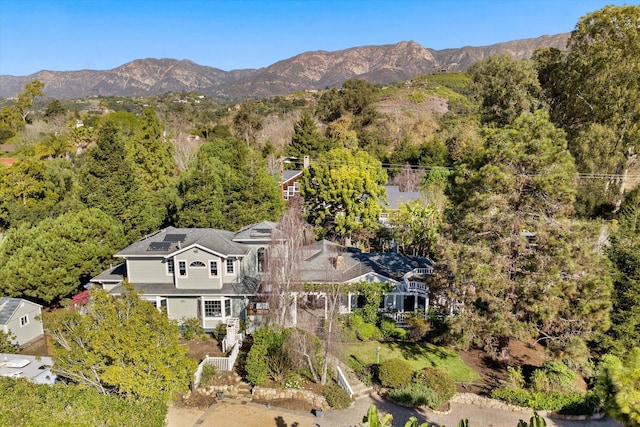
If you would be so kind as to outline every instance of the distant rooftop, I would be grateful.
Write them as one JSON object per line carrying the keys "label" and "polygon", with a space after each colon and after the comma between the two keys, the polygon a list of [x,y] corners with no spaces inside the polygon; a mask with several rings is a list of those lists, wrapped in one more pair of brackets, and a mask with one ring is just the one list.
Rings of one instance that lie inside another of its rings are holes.
{"label": "distant rooftop", "polygon": [[57,376],[51,372],[50,368],[53,362],[51,357],[16,354],[8,354],[0,353],[0,376],[16,378],[25,378],[35,383],[42,384],[53,384]]}

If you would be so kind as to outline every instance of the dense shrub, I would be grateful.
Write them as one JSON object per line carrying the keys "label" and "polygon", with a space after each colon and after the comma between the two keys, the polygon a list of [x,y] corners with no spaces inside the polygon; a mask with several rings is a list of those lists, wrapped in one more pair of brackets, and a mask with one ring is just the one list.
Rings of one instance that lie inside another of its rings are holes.
{"label": "dense shrub", "polygon": [[184,318],[184,316],[181,320],[181,333],[182,337],[186,340],[191,340],[198,336],[203,335],[203,329],[200,322],[200,319],[196,317]]}
{"label": "dense shrub", "polygon": [[351,405],[352,401],[347,392],[338,385],[334,383],[331,383],[324,386],[322,390],[324,396],[329,406],[335,409],[346,409]]}
{"label": "dense shrub", "polygon": [[167,404],[161,399],[127,399],[121,396],[100,394],[97,389],[59,383],[53,386],[31,383],[23,379],[0,378],[0,426],[59,426],[152,427],[164,425],[166,416]]}
{"label": "dense shrub", "polygon": [[373,324],[369,323],[365,323],[360,325],[356,331],[357,336],[361,341],[365,341],[378,340],[382,338],[382,334],[378,328]]}
{"label": "dense shrub", "polygon": [[403,328],[397,327],[394,319],[387,317],[382,317],[380,324],[380,329],[381,333],[384,338],[392,338],[400,340],[405,340],[408,336],[408,332]]}
{"label": "dense shrub", "polygon": [[379,378],[383,386],[393,388],[400,388],[405,387],[411,383],[413,375],[412,369],[409,363],[402,359],[394,358],[386,361],[380,365]]}
{"label": "dense shrub", "polygon": [[207,384],[215,375],[217,371],[217,369],[214,365],[208,364],[204,364],[203,367],[201,374],[200,380],[200,384]]}
{"label": "dense shrub", "polygon": [[415,340],[419,340],[423,338],[430,330],[430,323],[420,314],[415,314],[410,316],[407,320],[407,324],[409,328],[409,336]]}
{"label": "dense shrub", "polygon": [[432,368],[428,367],[423,369],[417,373],[416,378],[417,383],[423,384],[432,389],[438,394],[443,402],[450,400],[456,392],[456,384],[453,378],[446,372],[436,368]]}
{"label": "dense shrub", "polygon": [[254,385],[262,385],[271,374],[283,375],[285,372],[277,368],[282,368],[281,360],[283,356],[282,349],[285,339],[285,334],[282,329],[266,326],[262,326],[255,331],[253,335],[253,343],[247,356],[245,365],[246,377],[249,382]]}
{"label": "dense shrub", "polygon": [[555,392],[542,392],[506,387],[501,387],[492,391],[491,397],[502,400],[515,405],[533,408],[539,410],[547,410],[574,415],[592,415],[598,405],[598,401],[591,393],[587,394],[576,392],[567,393]]}
{"label": "dense shrub", "polygon": [[389,391],[389,396],[392,400],[406,405],[415,406],[427,406],[434,409],[444,402],[436,391],[422,383],[414,383],[405,387],[394,389]]}
{"label": "dense shrub", "polygon": [[213,329],[212,334],[216,341],[221,342],[226,336],[227,331],[226,328],[226,324],[220,323],[222,324],[217,325],[216,328]]}
{"label": "dense shrub", "polygon": [[540,369],[535,370],[532,376],[531,385],[531,389],[541,392],[547,392],[554,391],[567,393],[576,391],[574,384],[577,375],[567,367],[563,362],[551,360],[544,362]]}

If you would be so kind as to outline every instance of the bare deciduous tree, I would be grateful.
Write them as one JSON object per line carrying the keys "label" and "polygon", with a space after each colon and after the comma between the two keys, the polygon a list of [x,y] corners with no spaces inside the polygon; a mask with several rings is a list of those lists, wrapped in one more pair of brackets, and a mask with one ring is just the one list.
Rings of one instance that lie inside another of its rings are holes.
{"label": "bare deciduous tree", "polygon": [[302,217],[300,206],[293,201],[287,211],[282,217],[272,236],[272,242],[266,252],[266,264],[263,268],[265,273],[263,281],[263,293],[269,303],[271,317],[271,321],[283,327],[292,324],[296,301],[296,293],[300,280],[300,274],[303,252],[303,247],[309,240],[313,238],[312,233]]}

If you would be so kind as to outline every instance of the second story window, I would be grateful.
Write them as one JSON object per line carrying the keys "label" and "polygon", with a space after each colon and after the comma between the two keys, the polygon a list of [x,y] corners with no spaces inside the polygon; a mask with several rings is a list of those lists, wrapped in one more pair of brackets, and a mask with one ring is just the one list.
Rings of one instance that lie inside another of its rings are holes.
{"label": "second story window", "polygon": [[25,315],[20,318],[20,323],[21,327],[24,326],[26,326],[29,322],[29,320],[28,315]]}
{"label": "second story window", "polygon": [[226,262],[226,273],[229,274],[233,274],[234,272],[234,260],[232,259],[227,259]]}
{"label": "second story window", "polygon": [[209,261],[209,273],[211,277],[215,277],[218,276],[218,265],[217,261]]}
{"label": "second story window", "polygon": [[182,277],[186,277],[187,275],[187,265],[186,261],[178,261],[178,275]]}
{"label": "second story window", "polygon": [[166,262],[167,270],[167,275],[171,275],[171,277],[174,273],[174,263],[172,259],[168,259]]}

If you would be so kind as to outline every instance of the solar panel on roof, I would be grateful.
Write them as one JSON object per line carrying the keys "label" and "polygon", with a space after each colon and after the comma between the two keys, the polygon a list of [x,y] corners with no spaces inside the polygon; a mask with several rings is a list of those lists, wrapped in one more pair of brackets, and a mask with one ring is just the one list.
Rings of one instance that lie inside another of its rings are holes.
{"label": "solar panel on roof", "polygon": [[151,242],[147,250],[150,251],[164,251],[169,249],[171,245],[171,242]]}
{"label": "solar panel on roof", "polygon": [[165,242],[182,242],[185,240],[186,236],[186,234],[167,234],[164,239]]}

